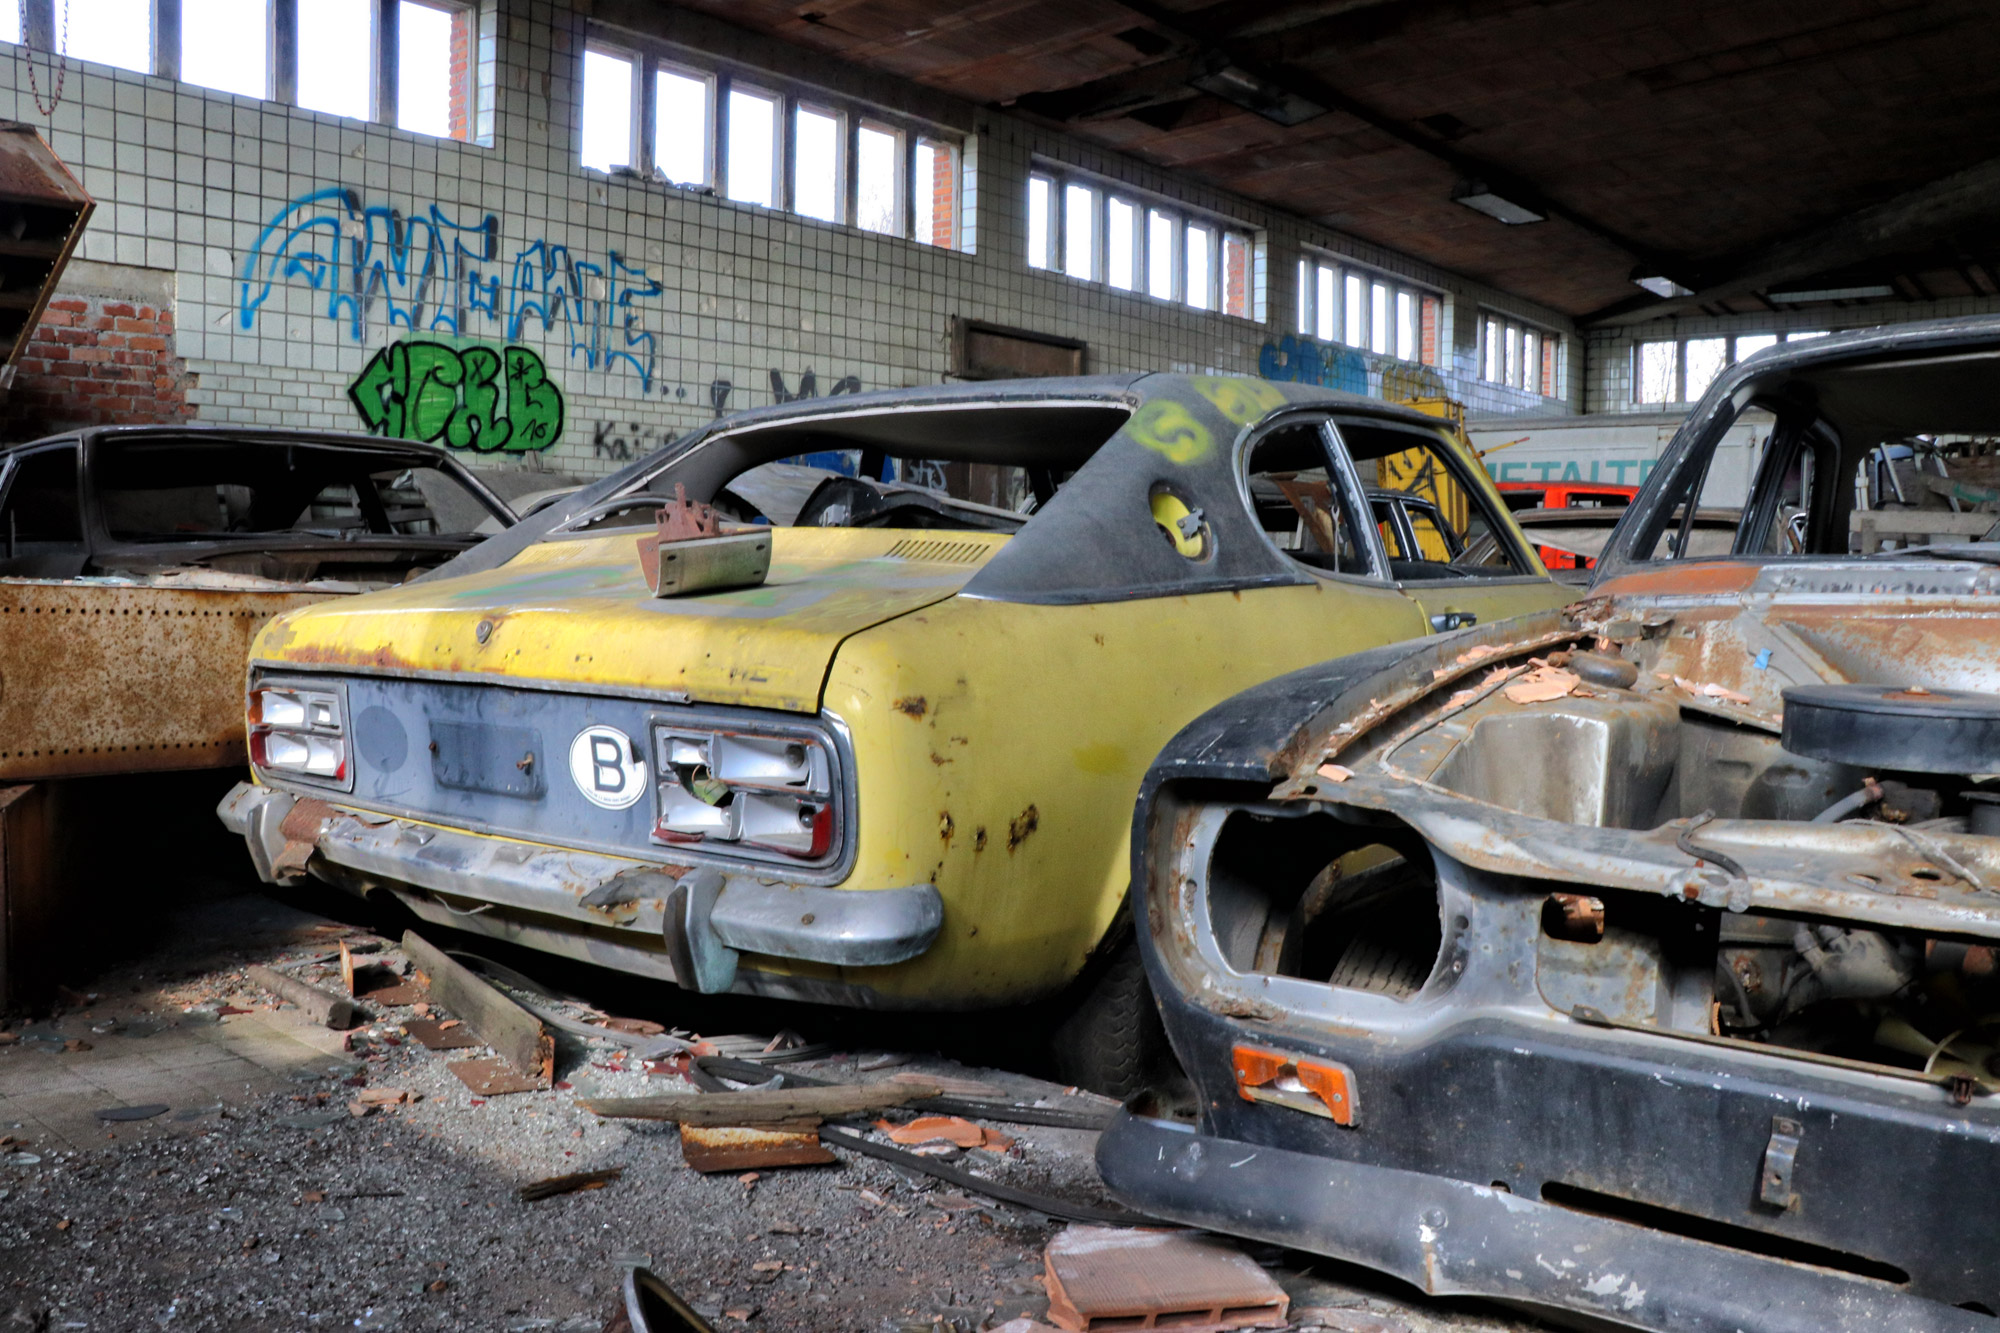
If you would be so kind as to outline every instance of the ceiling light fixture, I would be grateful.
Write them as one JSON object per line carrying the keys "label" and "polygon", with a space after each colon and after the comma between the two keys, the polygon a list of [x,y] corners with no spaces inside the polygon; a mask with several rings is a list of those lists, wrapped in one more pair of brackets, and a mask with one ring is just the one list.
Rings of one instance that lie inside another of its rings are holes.
{"label": "ceiling light fixture", "polygon": [[1197,58],[1189,85],[1261,116],[1281,126],[1293,126],[1326,114],[1327,108],[1288,90],[1271,80],[1233,63],[1225,53],[1210,50]]}
{"label": "ceiling light fixture", "polygon": [[1631,278],[1635,284],[1650,293],[1663,299],[1668,299],[1692,295],[1694,290],[1682,285],[1667,277],[1658,275],[1642,276],[1636,274]]}
{"label": "ceiling light fixture", "polygon": [[1482,181],[1463,181],[1453,190],[1453,201],[1507,225],[1522,225],[1547,220],[1545,213],[1494,191]]}
{"label": "ceiling light fixture", "polygon": [[1794,304],[1888,298],[1896,295],[1895,289],[1887,283],[1811,290],[1773,291],[1767,293],[1767,299],[1774,303]]}

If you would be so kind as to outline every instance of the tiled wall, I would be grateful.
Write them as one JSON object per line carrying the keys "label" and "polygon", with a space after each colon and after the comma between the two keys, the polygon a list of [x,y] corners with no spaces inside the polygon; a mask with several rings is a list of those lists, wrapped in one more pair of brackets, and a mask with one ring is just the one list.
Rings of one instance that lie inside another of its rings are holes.
{"label": "tiled wall", "polygon": [[[1570,333],[1562,317],[1012,118],[878,78],[663,7],[625,5],[657,35],[969,135],[963,250],[951,251],[743,206],[660,184],[585,172],[575,165],[577,74],[587,20],[576,8],[534,0],[488,0],[481,27],[483,147],[411,134],[91,65],[74,66],[52,123],[37,119],[19,60],[0,60],[0,112],[36,122],[100,203],[80,250],[83,260],[150,271],[170,283],[187,399],[205,421],[359,427],[350,385],[389,372],[383,349],[401,340],[454,338],[533,354],[503,377],[544,375],[562,393],[562,430],[553,449],[489,459],[567,472],[600,473],[717,414],[801,393],[935,383],[948,373],[954,315],[1085,339],[1092,370],[1268,368],[1296,307],[1292,287],[1299,248],[1310,243],[1444,292],[1442,376],[1388,362],[1392,389],[1445,392],[1480,412],[1561,410],[1580,401],[1580,381],[1555,401],[1478,382],[1474,335],[1482,306]],[[1266,323],[1199,312],[1029,269],[1023,261],[1025,176],[1036,154],[1239,220],[1263,232]],[[1368,386],[1380,393],[1385,366],[1370,360]]]}
{"label": "tiled wall", "polygon": [[1640,341],[1803,331],[1840,331],[1895,323],[2000,313],[2000,298],[1938,300],[1920,303],[1878,303],[1843,306],[1827,305],[1753,315],[1683,318],[1587,331],[1582,340],[1587,371],[1583,388],[1584,410],[1593,413],[1657,413],[1687,406],[1683,404],[1645,404],[1634,401],[1634,348]]}

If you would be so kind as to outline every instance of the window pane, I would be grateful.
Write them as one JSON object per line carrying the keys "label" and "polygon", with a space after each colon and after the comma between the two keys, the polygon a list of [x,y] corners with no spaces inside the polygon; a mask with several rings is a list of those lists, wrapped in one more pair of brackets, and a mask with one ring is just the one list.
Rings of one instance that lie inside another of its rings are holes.
{"label": "window pane", "polygon": [[1222,292],[1222,309],[1225,314],[1245,318],[1252,317],[1250,293],[1251,267],[1251,249],[1247,237],[1231,233],[1224,233],[1220,280]]}
{"label": "window pane", "polygon": [[1087,280],[1095,276],[1095,212],[1097,192],[1083,185],[1067,184],[1064,190],[1064,271],[1070,276]]}
{"label": "window pane", "polygon": [[1399,290],[1396,295],[1397,322],[1395,355],[1401,359],[1415,361],[1418,356],[1419,337],[1418,320],[1418,300],[1414,293]]}
{"label": "window pane", "polygon": [[1133,290],[1137,284],[1136,261],[1139,208],[1128,201],[1112,198],[1107,204],[1107,279],[1112,287],[1122,290]]}
{"label": "window pane", "polygon": [[1518,387],[1529,389],[1539,389],[1540,352],[1540,340],[1537,334],[1525,330],[1522,336],[1522,372]]}
{"label": "window pane", "polygon": [[1505,357],[1503,381],[1510,386],[1518,386],[1520,379],[1520,331],[1517,326],[1505,325]]}
{"label": "window pane", "polygon": [[1498,320],[1487,319],[1484,324],[1484,362],[1482,378],[1490,382],[1500,382],[1502,377],[1504,354],[1504,334]]}
{"label": "window pane", "polygon": [[1344,311],[1344,342],[1351,346],[1359,347],[1365,344],[1366,315],[1367,311],[1366,285],[1358,275],[1348,273],[1343,283]]}
{"label": "window pane", "polygon": [[1150,210],[1148,218],[1148,293],[1163,300],[1174,297],[1174,279],[1176,268],[1175,239],[1178,221],[1170,215],[1157,210]]}
{"label": "window pane", "polygon": [[1028,262],[1031,267],[1045,269],[1050,266],[1050,249],[1052,236],[1051,215],[1053,204],[1053,182],[1046,177],[1031,176],[1029,183],[1028,214]]}
{"label": "window pane", "polygon": [[151,73],[152,21],[152,0],[69,0],[67,23],[58,22],[58,41],[67,55],[144,73]]}
{"label": "window pane", "polygon": [[1191,226],[1185,229],[1187,256],[1187,304],[1198,309],[1213,309],[1212,290],[1215,233],[1209,228]]}
{"label": "window pane", "polygon": [[0,42],[19,43],[21,35],[20,26],[20,8],[17,4],[12,6],[0,5]]}
{"label": "window pane", "polygon": [[900,152],[900,134],[864,124],[859,131],[857,151],[857,210],[856,225],[874,232],[900,235],[902,230],[898,213]]}
{"label": "window pane", "polygon": [[470,11],[441,9],[407,0],[401,0],[398,63],[398,127],[441,137],[469,138]]}
{"label": "window pane", "polygon": [[830,222],[839,221],[840,193],[839,153],[841,124],[838,115],[800,106],[796,109],[794,131],[794,209],[802,215]]}
{"label": "window pane", "polygon": [[926,139],[918,139],[914,164],[917,197],[914,201],[915,223],[914,239],[920,243],[951,248],[956,242],[958,172],[956,151],[951,145]]}
{"label": "window pane", "polygon": [[776,204],[776,146],[779,104],[775,97],[751,90],[731,88],[729,99],[727,159],[727,196],[734,201],[769,207]]}
{"label": "window pane", "polygon": [[372,114],[371,75],[375,25],[372,0],[314,0],[298,7],[298,103],[303,108],[365,120]]}
{"label": "window pane", "polygon": [[[665,70],[656,73],[655,144],[655,167],[667,180],[681,185],[701,185],[709,182],[708,153],[712,133],[710,125],[710,84],[707,79]],[[805,158],[801,141],[801,162]]]}
{"label": "window pane", "polygon": [[1740,361],[1757,352],[1777,344],[1780,338],[1775,334],[1760,334],[1758,335],[1740,335],[1735,340],[1735,359]]}
{"label": "window pane", "polygon": [[270,23],[268,0],[182,0],[181,77],[190,83],[260,99],[269,95],[267,79]]}
{"label": "window pane", "polygon": [[1391,311],[1387,286],[1379,283],[1371,284],[1370,297],[1371,336],[1370,349],[1375,353],[1386,354],[1390,351],[1389,328]]}
{"label": "window pane", "polygon": [[1674,401],[1676,390],[1678,345],[1671,341],[1642,342],[1638,349],[1638,370],[1637,399],[1643,403],[1666,403]]}
{"label": "window pane", "polygon": [[598,50],[585,50],[582,97],[582,166],[605,171],[632,163],[633,84],[633,60]]}
{"label": "window pane", "polygon": [[1728,340],[1724,338],[1691,339],[1685,344],[1686,372],[1685,395],[1688,401],[1696,400],[1705,392],[1727,361]]}
{"label": "window pane", "polygon": [[1315,291],[1317,304],[1315,326],[1311,331],[1322,341],[1333,341],[1337,335],[1336,327],[1337,305],[1337,270],[1325,265],[1317,265],[1316,270],[1316,280]]}

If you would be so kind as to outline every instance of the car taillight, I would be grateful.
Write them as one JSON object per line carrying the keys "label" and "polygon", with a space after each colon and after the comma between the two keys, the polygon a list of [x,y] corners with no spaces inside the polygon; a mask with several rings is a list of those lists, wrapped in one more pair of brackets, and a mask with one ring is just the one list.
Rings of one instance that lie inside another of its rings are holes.
{"label": "car taillight", "polygon": [[274,774],[343,783],[348,779],[348,756],[343,701],[339,692],[283,686],[260,686],[252,689],[249,699],[250,748],[253,764]]}
{"label": "car taillight", "polygon": [[831,758],[823,742],[812,738],[748,734],[658,726],[654,735],[659,800],[655,835],[664,842],[684,844],[733,844],[806,860],[822,859],[833,845],[836,828]]}

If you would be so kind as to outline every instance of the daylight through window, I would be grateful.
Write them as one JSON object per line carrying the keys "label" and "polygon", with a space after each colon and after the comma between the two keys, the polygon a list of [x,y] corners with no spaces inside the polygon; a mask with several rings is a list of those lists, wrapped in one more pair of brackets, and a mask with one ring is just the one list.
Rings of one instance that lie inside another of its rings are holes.
{"label": "daylight through window", "polygon": [[1559,396],[1564,353],[1562,338],[1556,334],[1529,326],[1509,317],[1488,313],[1479,317],[1480,379],[1546,397]]}
{"label": "daylight through window", "polygon": [[1255,245],[1249,233],[1188,212],[1164,201],[1144,204],[1102,178],[1042,170],[1028,179],[1026,257],[1029,267],[1058,270],[1073,278],[1246,319],[1254,318],[1259,274]]}
{"label": "daylight through window", "polygon": [[1699,338],[1643,340],[1633,346],[1632,402],[1642,404],[1678,404],[1698,400],[1724,368],[1782,341],[1798,341],[1827,336],[1824,330],[1708,336]]}
{"label": "daylight through window", "polygon": [[1341,342],[1358,349],[1428,365],[1437,365],[1437,331],[1442,309],[1440,297],[1335,260],[1308,258],[1299,262],[1299,304],[1297,331],[1325,342]]}

